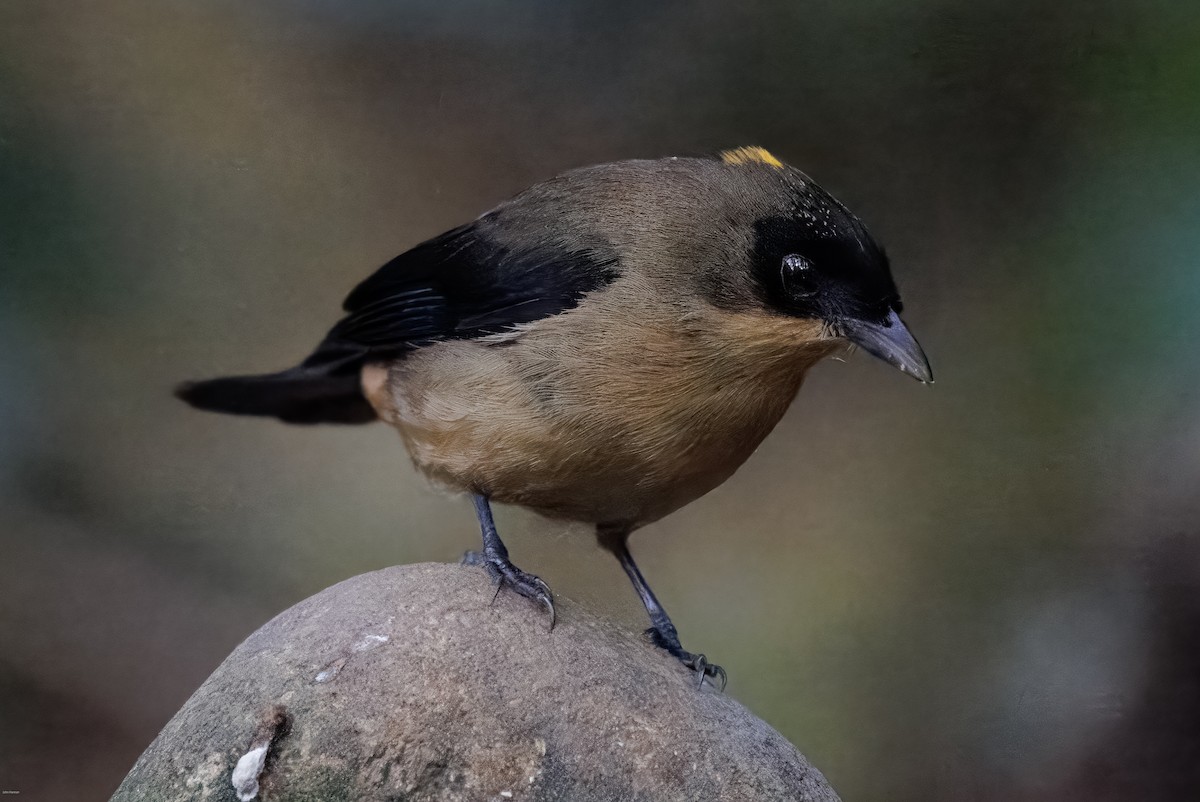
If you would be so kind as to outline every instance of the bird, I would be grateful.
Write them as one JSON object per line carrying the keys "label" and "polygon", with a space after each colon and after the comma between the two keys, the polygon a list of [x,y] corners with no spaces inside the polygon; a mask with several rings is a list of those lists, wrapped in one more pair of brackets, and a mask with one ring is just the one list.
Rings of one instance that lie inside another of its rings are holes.
{"label": "bird", "polygon": [[386,422],[397,430],[417,470],[441,486],[470,495],[479,522],[483,547],[463,560],[484,567],[495,584],[543,605],[554,625],[554,597],[544,580],[515,566],[493,520],[492,503],[520,505],[553,519],[587,523],[626,573],[650,618],[649,639],[693,672],[699,685],[726,681],[726,672],[701,654],[684,650],[676,627],[635,563],[628,545],[630,535],[718,487],[745,462],[788,410],[810,368],[833,354],[857,347],[926,384],[934,378],[924,352],[899,315],[903,308],[886,253],[852,212],[802,172],[760,147],[739,147],[704,156],[625,160],[569,170],[521,192],[474,220],[402,252],[356,286],[344,300],[343,314],[307,359],[282,372],[185,382],[176,395],[197,409],[274,418],[293,424]]}

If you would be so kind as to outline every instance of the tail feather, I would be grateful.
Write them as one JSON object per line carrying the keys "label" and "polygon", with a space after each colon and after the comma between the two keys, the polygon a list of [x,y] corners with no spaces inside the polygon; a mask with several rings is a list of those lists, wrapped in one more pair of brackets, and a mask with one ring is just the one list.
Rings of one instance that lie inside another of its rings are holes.
{"label": "tail feather", "polygon": [[222,378],[181,384],[175,391],[176,396],[196,408],[225,413],[274,417],[289,423],[305,424],[328,423],[360,424],[376,420],[376,414],[363,395],[358,371],[331,374],[327,371],[303,365],[280,373]]}

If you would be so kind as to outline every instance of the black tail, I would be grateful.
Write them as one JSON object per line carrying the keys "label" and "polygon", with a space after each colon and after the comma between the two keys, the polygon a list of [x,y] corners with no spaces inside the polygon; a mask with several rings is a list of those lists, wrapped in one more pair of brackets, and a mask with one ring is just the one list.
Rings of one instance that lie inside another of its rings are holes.
{"label": "black tail", "polygon": [[272,374],[230,377],[182,384],[175,390],[178,397],[196,408],[226,413],[275,417],[289,423],[305,424],[328,423],[360,424],[376,420],[376,414],[362,393],[359,370],[332,372],[317,366],[302,365],[286,371]]}

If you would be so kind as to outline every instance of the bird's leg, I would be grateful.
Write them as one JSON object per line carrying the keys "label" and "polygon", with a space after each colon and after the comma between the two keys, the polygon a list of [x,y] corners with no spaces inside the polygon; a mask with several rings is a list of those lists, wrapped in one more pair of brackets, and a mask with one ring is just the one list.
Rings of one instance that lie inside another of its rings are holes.
{"label": "bird's leg", "polygon": [[715,680],[720,678],[720,689],[724,690],[727,680],[726,672],[719,666],[708,662],[704,654],[694,654],[683,649],[676,628],[644,578],[627,547],[629,529],[611,529],[600,526],[597,531],[599,543],[614,554],[625,571],[644,605],[652,625],[646,632],[654,644],[678,659],[697,675],[697,687],[702,687],[705,679]]}
{"label": "bird's leg", "polygon": [[497,532],[487,496],[473,493],[472,499],[481,528],[483,545],[482,552],[468,552],[463,559],[464,564],[483,566],[496,585],[496,596],[506,584],[521,595],[542,604],[550,614],[550,626],[552,630],[555,622],[555,610],[551,592],[547,584],[541,579],[516,567],[509,559],[508,551]]}

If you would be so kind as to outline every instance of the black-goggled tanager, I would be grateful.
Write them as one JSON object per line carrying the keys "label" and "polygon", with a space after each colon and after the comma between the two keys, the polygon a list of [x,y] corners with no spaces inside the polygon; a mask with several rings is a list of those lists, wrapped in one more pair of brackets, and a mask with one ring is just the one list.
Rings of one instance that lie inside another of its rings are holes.
{"label": "black-goggled tanager", "polygon": [[810,366],[850,342],[925,383],[933,378],[923,351],[900,319],[901,303],[884,253],[853,213],[803,174],[760,148],[739,148],[714,157],[627,161],[573,170],[527,190],[475,220],[402,253],[356,287],[344,302],[345,315],[301,365],[275,374],[215,379],[183,385],[178,395],[196,407],[229,413],[270,416],[292,423],[366,423],[380,419],[397,428],[417,468],[437,482],[472,495],[482,529],[483,549],[474,556],[498,582],[554,611],[550,590],[541,579],[514,566],[494,526],[489,501],[523,505],[551,517],[595,524],[600,543],[618,558],[650,615],[652,640],[697,673],[699,683],[724,671],[682,647],[675,628],[626,548],[629,534],[716,488],[744,462],[785,413]]}

